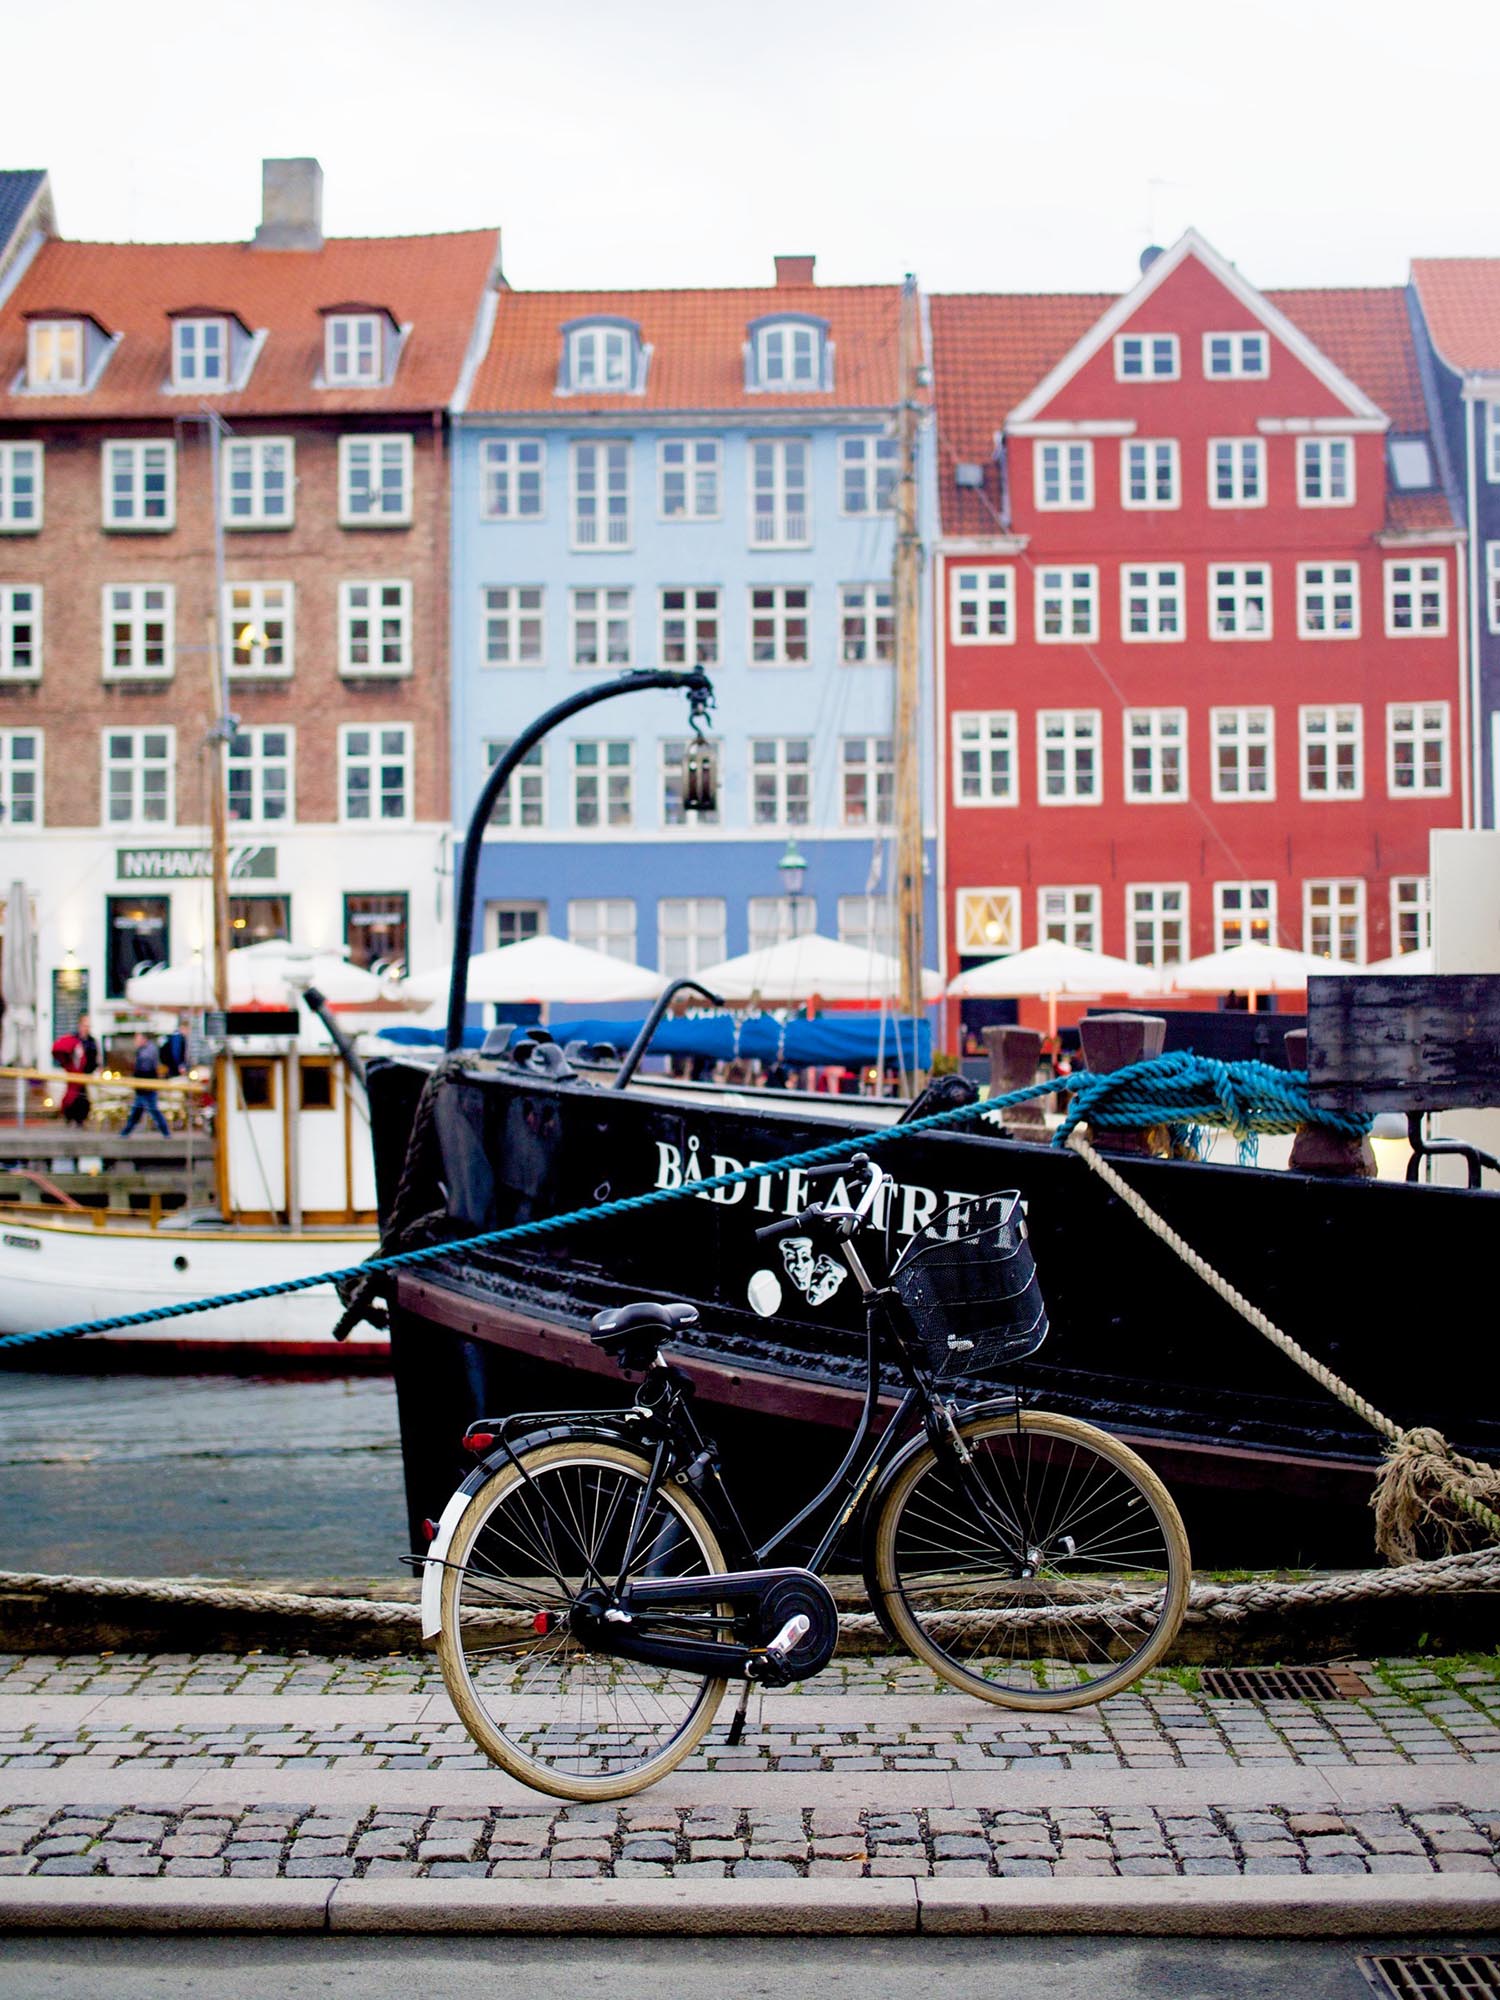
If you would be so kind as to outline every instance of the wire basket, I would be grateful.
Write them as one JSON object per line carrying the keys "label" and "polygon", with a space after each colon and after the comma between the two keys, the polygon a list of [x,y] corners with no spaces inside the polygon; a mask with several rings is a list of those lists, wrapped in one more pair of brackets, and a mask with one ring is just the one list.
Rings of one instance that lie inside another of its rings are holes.
{"label": "wire basket", "polygon": [[915,1235],[893,1270],[890,1283],[907,1311],[925,1366],[935,1377],[951,1380],[966,1375],[989,1375],[1035,1352],[1047,1336],[1048,1320],[1018,1192],[1008,1191],[963,1199],[941,1211]]}

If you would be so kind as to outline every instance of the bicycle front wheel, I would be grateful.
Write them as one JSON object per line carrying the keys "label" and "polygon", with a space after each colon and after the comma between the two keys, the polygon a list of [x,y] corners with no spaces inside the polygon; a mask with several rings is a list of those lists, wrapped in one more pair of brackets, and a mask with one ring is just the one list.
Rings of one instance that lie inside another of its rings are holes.
{"label": "bicycle front wheel", "polygon": [[612,1585],[619,1575],[636,1510],[643,1508],[630,1577],[677,1578],[720,1572],[726,1567],[712,1525],[690,1494],[676,1486],[650,1488],[650,1462],[624,1446],[578,1439],[546,1445],[499,1469],[472,1498],[454,1533],[443,1579],[438,1653],[447,1690],[470,1735],[494,1762],[537,1790],[579,1801],[617,1799],[655,1782],[691,1752],[709,1728],[727,1682],[586,1650],[573,1638],[568,1615],[579,1593],[600,1578]]}
{"label": "bicycle front wheel", "polygon": [[909,1650],[962,1690],[1007,1707],[1047,1711],[1086,1705],[1127,1687],[1161,1658],[1180,1627],[1190,1582],[1190,1552],[1178,1512],[1163,1484],[1133,1451],[1104,1432],[1067,1417],[1027,1411],[959,1422],[966,1462],[924,1443],[897,1474],[873,1526],[866,1581],[888,1627]]}

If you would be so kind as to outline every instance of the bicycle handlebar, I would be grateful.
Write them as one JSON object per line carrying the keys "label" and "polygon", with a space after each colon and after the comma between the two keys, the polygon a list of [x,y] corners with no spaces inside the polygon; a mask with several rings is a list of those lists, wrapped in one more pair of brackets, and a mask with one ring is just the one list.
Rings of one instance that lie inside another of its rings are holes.
{"label": "bicycle handlebar", "polygon": [[824,1204],[814,1204],[795,1215],[757,1229],[753,1232],[756,1241],[769,1241],[801,1231],[818,1222],[828,1219]]}

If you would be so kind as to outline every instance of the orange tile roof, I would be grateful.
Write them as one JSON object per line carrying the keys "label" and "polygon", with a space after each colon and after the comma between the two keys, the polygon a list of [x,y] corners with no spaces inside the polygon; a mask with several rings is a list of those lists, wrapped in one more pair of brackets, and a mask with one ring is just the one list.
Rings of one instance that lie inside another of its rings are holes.
{"label": "orange tile roof", "polygon": [[[43,246],[0,312],[0,416],[16,419],[172,418],[205,399],[232,416],[424,410],[446,406],[454,394],[498,244],[494,230],[436,236],[329,240],[317,251],[256,249],[244,244],[101,244],[54,240]],[[269,334],[243,390],[207,398],[162,394],[170,373],[170,312],[208,300],[238,315],[248,327]],[[92,392],[43,397],[10,393],[25,360],[27,311],[59,305],[91,314],[122,339]],[[322,309],[353,297],[386,307],[411,330],[391,385],[368,389],[313,389],[323,358]]]}
{"label": "orange tile roof", "polygon": [[[585,415],[598,412],[890,407],[899,400],[899,286],[838,287],[813,285],[715,290],[501,292],[488,352],[479,366],[466,407],[474,413]],[[779,311],[825,319],[834,348],[833,390],[770,396],[747,395],[744,385],[744,343],[750,322]],[[652,351],[644,394],[556,395],[563,325],[592,316],[624,318],[635,322]]]}
{"label": "orange tile roof", "polygon": [[1488,373],[1500,371],[1500,258],[1413,259],[1412,275],[1434,344],[1441,358],[1456,370]]}

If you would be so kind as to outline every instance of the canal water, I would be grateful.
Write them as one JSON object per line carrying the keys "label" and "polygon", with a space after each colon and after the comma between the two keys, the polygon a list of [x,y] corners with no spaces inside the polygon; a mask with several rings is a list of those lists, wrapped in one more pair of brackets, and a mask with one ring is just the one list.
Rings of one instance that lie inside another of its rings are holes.
{"label": "canal water", "polygon": [[0,1371],[0,1518],[6,1524],[0,1568],[53,1573],[314,1581],[393,1581],[409,1573],[397,1560],[407,1547],[395,1396],[388,1376],[298,1377],[210,1374],[28,1372]]}

